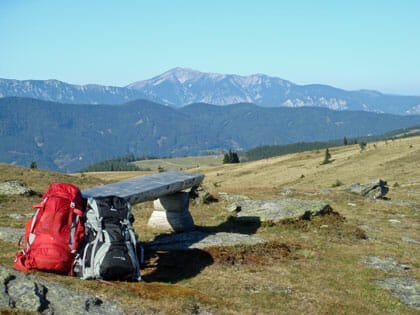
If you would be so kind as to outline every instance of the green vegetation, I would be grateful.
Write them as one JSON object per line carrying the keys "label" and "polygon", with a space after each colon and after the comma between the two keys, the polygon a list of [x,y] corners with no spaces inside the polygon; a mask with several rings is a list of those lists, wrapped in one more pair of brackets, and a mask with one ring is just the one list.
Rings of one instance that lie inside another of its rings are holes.
{"label": "green vegetation", "polygon": [[115,158],[99,162],[91,165],[81,170],[81,172],[93,172],[114,171],[149,171],[150,169],[141,168],[131,163],[138,159],[134,155],[130,154],[130,155]]}
{"label": "green vegetation", "polygon": [[330,186],[334,188],[337,187],[341,186],[344,184],[338,179]]}
{"label": "green vegetation", "polygon": [[37,169],[37,165],[36,161],[32,161],[30,165],[30,169]]}
{"label": "green vegetation", "polygon": [[302,142],[280,145],[272,145],[260,146],[241,153],[241,158],[245,159],[249,161],[254,161],[262,159],[294,153],[337,147],[347,143],[347,145],[362,143],[366,146],[368,143],[385,140],[387,145],[387,140],[393,140],[396,138],[400,139],[420,135],[420,126],[415,127],[395,130],[381,135],[355,138],[348,138],[326,141],[306,142]]}
{"label": "green vegetation", "polygon": [[240,163],[239,157],[237,153],[230,150],[229,151],[229,152],[225,154],[223,160],[223,164],[227,164]]}

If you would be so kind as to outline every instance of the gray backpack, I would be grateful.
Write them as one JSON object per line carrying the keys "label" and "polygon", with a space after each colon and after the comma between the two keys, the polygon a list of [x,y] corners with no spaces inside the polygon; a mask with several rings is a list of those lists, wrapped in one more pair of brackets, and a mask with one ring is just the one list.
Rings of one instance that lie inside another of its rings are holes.
{"label": "gray backpack", "polygon": [[75,262],[74,273],[84,279],[96,279],[113,280],[136,281],[141,280],[140,273],[140,264],[142,260],[143,252],[141,247],[137,245],[137,240],[132,225],[134,218],[131,212],[131,206],[127,201],[122,198],[114,196],[90,198],[87,201],[87,207],[85,227],[85,245]]}

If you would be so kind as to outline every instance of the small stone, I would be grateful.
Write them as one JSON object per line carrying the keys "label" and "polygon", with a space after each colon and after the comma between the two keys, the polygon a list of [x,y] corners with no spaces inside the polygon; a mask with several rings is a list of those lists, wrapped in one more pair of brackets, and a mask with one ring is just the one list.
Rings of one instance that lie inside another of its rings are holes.
{"label": "small stone", "polygon": [[327,225],[321,225],[320,228],[323,229],[330,227]]}
{"label": "small stone", "polygon": [[13,214],[9,214],[8,216],[13,219],[18,220],[20,220],[26,218],[22,215],[18,213],[11,213]]}
{"label": "small stone", "polygon": [[388,221],[393,224],[397,224],[402,222],[396,219],[389,219]]}
{"label": "small stone", "polygon": [[354,207],[358,206],[357,205],[353,203],[347,203],[347,205]]}
{"label": "small stone", "polygon": [[283,287],[267,286],[267,288],[266,289],[271,292],[287,294],[291,294],[293,293],[293,289],[288,287]]}
{"label": "small stone", "polygon": [[405,242],[416,244],[420,244],[420,241],[410,238],[406,237],[402,237],[401,240]]}

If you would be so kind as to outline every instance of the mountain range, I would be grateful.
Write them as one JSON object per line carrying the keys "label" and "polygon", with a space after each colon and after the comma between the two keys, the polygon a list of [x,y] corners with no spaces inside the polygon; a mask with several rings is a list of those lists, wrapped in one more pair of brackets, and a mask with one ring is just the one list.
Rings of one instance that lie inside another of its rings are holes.
{"label": "mountain range", "polygon": [[68,104],[18,97],[0,98],[0,161],[15,164],[28,166],[31,161],[36,161],[39,167],[64,171],[75,171],[95,162],[132,153],[136,155],[175,156],[204,154],[210,151],[247,149],[262,145],[294,143],[294,142],[324,140],[380,134],[391,130],[420,125],[420,115],[401,116],[360,111],[336,111],[324,108],[303,107],[299,108],[280,107],[276,108],[263,107],[248,103],[220,106],[198,103],[178,108],[162,105],[145,100],[138,100],[117,106],[111,105]]}
{"label": "mountain range", "polygon": [[123,87],[107,86],[94,84],[82,85],[75,85],[56,80],[22,80],[0,79],[0,97],[8,97],[13,96],[35,98],[49,101],[74,104],[123,104],[138,99],[143,99],[174,107],[180,107],[194,103],[205,103],[217,105],[228,105],[238,103],[252,103],[265,107],[321,107],[336,110],[357,110],[405,115],[420,114],[420,96],[405,96],[384,94],[376,91],[367,90],[349,91],[322,84],[299,85],[283,79],[262,74],[256,74],[248,76],[206,73],[184,68],[175,68],[148,80],[139,81]]}

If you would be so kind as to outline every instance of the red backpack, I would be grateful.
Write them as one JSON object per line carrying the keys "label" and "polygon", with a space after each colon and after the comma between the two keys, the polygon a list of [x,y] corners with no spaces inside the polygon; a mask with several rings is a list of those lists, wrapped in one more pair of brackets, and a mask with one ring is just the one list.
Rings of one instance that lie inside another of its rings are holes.
{"label": "red backpack", "polygon": [[72,268],[77,251],[83,239],[84,233],[83,223],[81,219],[83,215],[83,201],[81,193],[79,189],[71,184],[63,183],[52,183],[43,197],[41,203],[33,205],[37,210],[34,216],[28,222],[25,227],[24,244],[24,248],[16,254],[14,269],[23,271],[34,270],[39,270],[67,274],[72,274]]}

